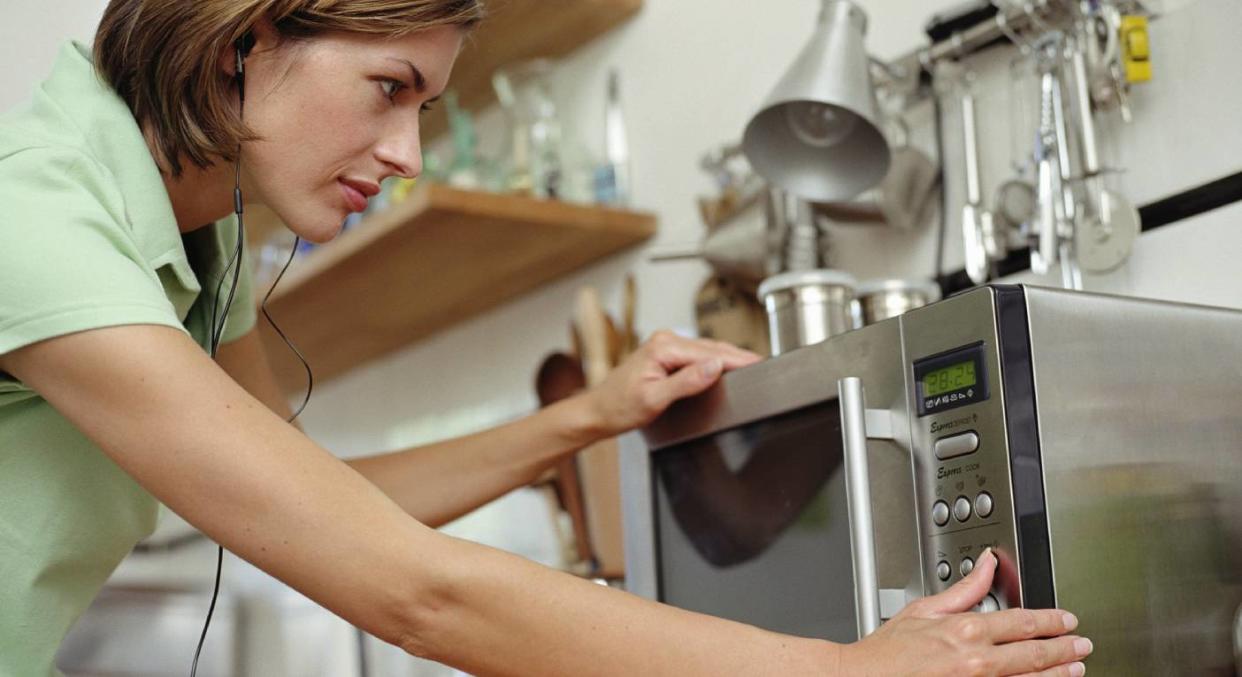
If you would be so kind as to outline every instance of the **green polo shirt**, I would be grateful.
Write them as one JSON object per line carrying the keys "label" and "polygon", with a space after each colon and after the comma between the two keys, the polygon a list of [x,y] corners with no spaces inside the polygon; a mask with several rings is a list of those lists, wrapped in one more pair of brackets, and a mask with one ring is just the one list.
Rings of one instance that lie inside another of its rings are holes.
{"label": "green polo shirt", "polygon": [[[102,327],[137,324],[164,325],[185,331],[205,347],[215,284],[236,242],[233,217],[181,237],[160,175],[129,108],[94,72],[88,47],[72,43],[63,47],[50,77],[37,88],[29,104],[0,117],[0,355],[51,337]],[[54,675],[53,657],[64,636],[126,553],[155,527],[158,502],[112,462],[103,452],[34,392],[0,372],[0,676]],[[252,329],[255,319],[248,272],[243,273],[224,337],[231,341]]]}

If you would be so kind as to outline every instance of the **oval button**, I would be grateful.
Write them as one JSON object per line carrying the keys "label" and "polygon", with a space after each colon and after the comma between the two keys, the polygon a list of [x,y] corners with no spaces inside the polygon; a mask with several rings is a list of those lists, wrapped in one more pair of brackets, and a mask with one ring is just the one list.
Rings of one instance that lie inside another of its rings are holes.
{"label": "oval button", "polygon": [[944,500],[939,500],[933,505],[932,516],[934,523],[938,526],[944,526],[948,523],[950,516],[950,512],[948,504]]}
{"label": "oval button", "polygon": [[934,444],[934,453],[939,460],[947,460],[975,452],[979,447],[979,438],[976,432],[970,431],[963,433],[938,439]]}

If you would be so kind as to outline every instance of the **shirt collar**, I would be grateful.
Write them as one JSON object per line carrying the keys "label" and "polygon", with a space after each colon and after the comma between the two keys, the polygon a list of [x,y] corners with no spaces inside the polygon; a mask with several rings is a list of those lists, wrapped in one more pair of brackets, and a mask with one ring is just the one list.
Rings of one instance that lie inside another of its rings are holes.
{"label": "shirt collar", "polygon": [[136,120],[126,104],[95,70],[89,48],[75,41],[63,46],[49,78],[44,84],[44,90],[79,128],[92,155],[112,173],[121,192],[136,244],[149,265],[155,270],[171,264],[184,291],[197,296],[201,286],[188,263],[185,249],[165,185]]}

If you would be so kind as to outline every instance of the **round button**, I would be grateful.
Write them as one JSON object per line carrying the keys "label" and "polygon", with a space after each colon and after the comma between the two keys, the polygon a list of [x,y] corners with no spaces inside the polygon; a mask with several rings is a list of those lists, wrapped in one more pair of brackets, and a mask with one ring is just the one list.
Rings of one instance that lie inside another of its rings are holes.
{"label": "round button", "polygon": [[961,560],[959,571],[963,577],[968,576],[973,571],[974,563],[973,559],[969,557],[966,557]]}
{"label": "round button", "polygon": [[950,516],[950,512],[948,504],[942,500],[937,500],[933,506],[932,513],[933,522],[938,526],[944,526],[948,523]]}
{"label": "round button", "polygon": [[1000,609],[1000,604],[996,597],[992,594],[987,594],[980,604],[980,612],[987,613],[997,611]]}
{"label": "round button", "polygon": [[947,581],[951,575],[951,568],[949,562],[941,560],[938,564],[936,570],[937,577],[942,581]]}
{"label": "round button", "polygon": [[981,518],[987,518],[992,514],[994,506],[993,497],[987,492],[981,492],[976,496],[974,504],[975,513]]}
{"label": "round button", "polygon": [[964,522],[968,520],[971,514],[972,508],[970,500],[964,496],[959,496],[955,501],[953,508],[954,517],[960,522]]}

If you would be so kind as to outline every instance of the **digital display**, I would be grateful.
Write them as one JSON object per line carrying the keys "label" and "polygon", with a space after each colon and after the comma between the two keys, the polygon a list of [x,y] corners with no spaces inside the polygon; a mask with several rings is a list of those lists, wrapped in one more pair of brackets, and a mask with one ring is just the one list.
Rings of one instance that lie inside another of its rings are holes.
{"label": "digital display", "polygon": [[924,397],[931,397],[959,390],[977,385],[976,368],[975,361],[972,359],[967,361],[957,363],[925,373],[922,378],[922,392]]}
{"label": "digital display", "polygon": [[985,343],[981,341],[919,360],[914,365],[914,381],[917,387],[919,417],[985,401],[990,398],[988,373],[986,368]]}

